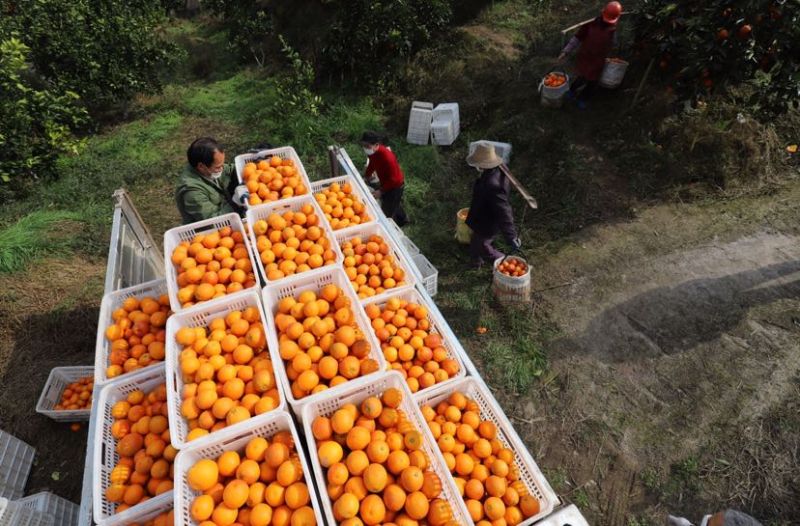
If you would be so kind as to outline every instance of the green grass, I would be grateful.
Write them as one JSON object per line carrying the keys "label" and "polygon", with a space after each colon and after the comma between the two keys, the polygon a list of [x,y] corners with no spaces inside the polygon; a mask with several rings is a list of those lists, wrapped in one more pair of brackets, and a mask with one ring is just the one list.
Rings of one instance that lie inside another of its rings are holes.
{"label": "green grass", "polygon": [[71,242],[70,238],[59,235],[58,229],[66,227],[67,223],[79,220],[79,214],[62,211],[39,210],[26,215],[14,224],[0,231],[0,273],[8,273],[21,271],[38,258],[43,256],[64,253]]}

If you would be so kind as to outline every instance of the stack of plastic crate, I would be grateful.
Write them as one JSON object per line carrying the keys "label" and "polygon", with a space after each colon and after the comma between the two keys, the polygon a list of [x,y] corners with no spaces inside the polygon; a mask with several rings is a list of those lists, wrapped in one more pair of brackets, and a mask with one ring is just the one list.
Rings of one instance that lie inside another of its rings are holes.
{"label": "stack of plastic crate", "polygon": [[431,124],[433,116],[433,103],[414,101],[410,110],[407,137],[407,142],[411,144],[422,145],[427,145],[431,134]]}
{"label": "stack of plastic crate", "polygon": [[442,103],[435,107],[432,113],[431,136],[432,143],[438,145],[450,145],[454,143],[460,132],[459,107],[457,103]]}
{"label": "stack of plastic crate", "polygon": [[22,497],[29,473],[31,469],[35,454],[35,449],[26,443],[0,429],[0,496],[13,500]]}

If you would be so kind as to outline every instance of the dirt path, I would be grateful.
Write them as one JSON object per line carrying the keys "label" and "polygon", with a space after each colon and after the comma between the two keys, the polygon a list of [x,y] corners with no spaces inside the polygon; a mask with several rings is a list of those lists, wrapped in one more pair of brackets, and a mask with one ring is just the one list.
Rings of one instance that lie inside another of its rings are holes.
{"label": "dirt path", "polygon": [[793,469],[797,462],[800,421],[797,411],[786,413],[800,394],[800,237],[792,226],[797,213],[792,201],[772,197],[737,201],[741,214],[727,215],[735,204],[725,202],[718,207],[662,206],[648,210],[633,222],[595,228],[543,258],[537,300],[559,328],[560,337],[549,346],[552,374],[529,399],[505,402],[505,407],[517,407],[516,424],[542,462],[559,493],[582,506],[597,525],[661,524],[668,509],[698,520],[706,510],[731,506],[750,511],[773,524],[794,524],[800,519],[795,504],[800,498],[800,479]]}

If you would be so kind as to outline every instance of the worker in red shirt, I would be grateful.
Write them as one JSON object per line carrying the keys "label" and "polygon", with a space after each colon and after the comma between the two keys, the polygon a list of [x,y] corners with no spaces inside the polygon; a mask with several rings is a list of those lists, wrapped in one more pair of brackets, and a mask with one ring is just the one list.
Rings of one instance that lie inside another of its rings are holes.
{"label": "worker in red shirt", "polygon": [[387,138],[371,131],[367,131],[362,136],[360,142],[368,159],[368,163],[365,172],[365,177],[368,181],[374,174],[378,177],[379,187],[375,195],[380,198],[382,211],[389,218],[393,219],[398,226],[402,227],[409,222],[402,205],[402,201],[404,186],[404,175],[395,155],[385,144]]}
{"label": "worker in red shirt", "polygon": [[[587,100],[595,90],[605,65],[606,58],[616,45],[616,36],[617,24],[622,13],[622,5],[615,0],[607,4],[600,15],[592,21],[581,26],[577,33],[573,36],[562,51],[558,58],[558,63],[562,62],[573,52],[577,49],[576,66],[578,75],[572,83],[567,96],[571,98],[577,98],[577,104],[580,109],[585,109]],[[577,92],[583,88],[580,94]]]}

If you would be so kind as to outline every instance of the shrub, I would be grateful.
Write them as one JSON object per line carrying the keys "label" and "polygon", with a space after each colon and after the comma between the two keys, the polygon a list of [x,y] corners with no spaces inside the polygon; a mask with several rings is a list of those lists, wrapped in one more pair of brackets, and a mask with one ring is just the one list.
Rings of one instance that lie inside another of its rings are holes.
{"label": "shrub", "polygon": [[23,188],[34,178],[53,176],[53,163],[60,153],[75,153],[81,144],[71,131],[85,121],[86,113],[78,104],[78,95],[69,91],[54,91],[47,87],[35,86],[37,79],[31,75],[27,63],[30,49],[17,38],[0,39],[0,184],[7,191],[11,188],[18,190]]}
{"label": "shrub", "polygon": [[105,110],[130,100],[136,93],[157,91],[161,86],[160,73],[178,53],[177,48],[159,35],[157,25],[163,20],[164,8],[159,0],[137,0],[126,2],[111,0],[0,0],[0,10],[4,13],[0,25],[8,31],[16,31],[20,38],[30,49],[30,59],[37,73],[50,82],[58,93],[76,92],[90,110]]}
{"label": "shrub", "polygon": [[382,2],[367,0],[335,0],[330,3],[337,9],[331,21],[322,54],[322,64],[327,72],[343,72],[358,80],[375,82],[392,80],[396,75],[401,62],[414,54],[431,41],[434,36],[446,28],[452,17],[451,3],[446,0],[394,0]]}
{"label": "shrub", "polygon": [[683,100],[701,98],[719,88],[748,84],[752,87],[746,101],[762,114],[784,113],[791,105],[800,106],[800,13],[795,2],[777,2],[773,0],[711,0],[704,2],[674,2],[670,0],[643,0],[636,24],[637,46],[656,60],[663,77],[679,97]]}

